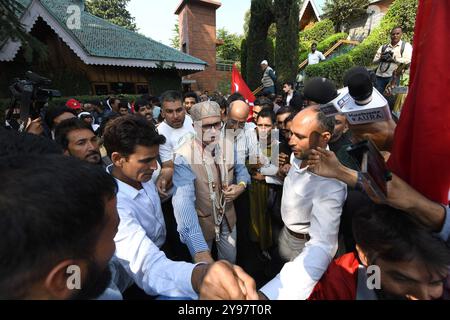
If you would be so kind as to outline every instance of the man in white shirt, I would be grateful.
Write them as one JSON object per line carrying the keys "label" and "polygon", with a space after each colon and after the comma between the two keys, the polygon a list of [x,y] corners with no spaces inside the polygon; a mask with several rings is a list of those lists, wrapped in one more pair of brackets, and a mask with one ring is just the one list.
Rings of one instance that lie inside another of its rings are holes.
{"label": "man in white shirt", "polygon": [[[213,298],[226,297],[230,298],[239,286],[237,280],[238,276],[249,289],[247,293],[252,296],[254,282],[239,268],[222,262],[218,262],[212,265],[170,261],[160,249],[165,242],[166,230],[157,189],[151,179],[153,172],[157,168],[156,161],[159,151],[159,146],[165,142],[165,138],[157,133],[153,125],[140,116],[133,116],[129,115],[114,120],[106,127],[104,135],[104,142],[113,165],[107,169],[115,178],[118,184],[117,205],[120,221],[117,233],[114,238],[116,246],[116,256],[136,284],[148,294],[196,299],[198,293],[206,295]],[[227,272],[234,270],[237,276],[234,280],[211,274],[207,275],[209,267],[216,272]],[[205,292],[206,288],[210,293]]]}
{"label": "man in white shirt", "polygon": [[166,143],[161,144],[159,152],[162,164],[162,169],[160,175],[157,180],[157,188],[160,195],[167,197],[169,196],[168,191],[172,184],[173,170],[174,150],[178,145],[181,138],[188,133],[194,133],[194,130],[191,118],[186,115],[186,109],[183,105],[183,99],[181,93],[177,91],[170,90],[163,93],[161,97],[162,113],[164,120],[158,127],[158,132],[166,138]]}
{"label": "man in white shirt", "polygon": [[308,157],[312,149],[317,147],[326,148],[334,127],[333,118],[328,118],[315,107],[310,107],[301,111],[292,122],[289,144],[293,151],[291,158],[292,166],[284,181],[283,197],[281,207],[282,218],[285,226],[281,232],[279,243],[280,256],[290,262],[286,263],[278,276],[260,290],[270,299],[307,299],[315,285],[327,268],[337,251],[339,225],[342,207],[346,197],[346,186],[341,181],[321,177],[309,172],[305,161]]}
{"label": "man in white shirt", "polygon": [[322,52],[318,51],[317,48],[317,44],[315,43],[313,43],[311,47],[311,51],[308,55],[308,65],[312,65],[317,64],[321,61],[325,60],[326,59]]}

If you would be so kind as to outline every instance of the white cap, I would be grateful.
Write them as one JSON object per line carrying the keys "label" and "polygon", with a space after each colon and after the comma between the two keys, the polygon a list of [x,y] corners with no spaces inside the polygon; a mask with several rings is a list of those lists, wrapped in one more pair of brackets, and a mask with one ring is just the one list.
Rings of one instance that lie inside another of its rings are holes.
{"label": "white cap", "polygon": [[267,60],[263,60],[261,63],[261,65],[268,65],[268,61]]}

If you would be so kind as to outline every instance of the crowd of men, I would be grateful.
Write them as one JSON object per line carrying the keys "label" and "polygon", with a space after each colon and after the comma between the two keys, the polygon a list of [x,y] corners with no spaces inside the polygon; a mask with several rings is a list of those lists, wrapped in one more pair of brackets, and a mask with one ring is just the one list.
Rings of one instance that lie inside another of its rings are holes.
{"label": "crowd of men", "polygon": [[[41,119],[30,122],[26,133],[0,128],[0,236],[0,299],[296,299],[348,300],[401,299],[448,299],[450,258],[449,246],[450,222],[448,204],[435,203],[422,195],[393,173],[387,182],[387,196],[382,200],[362,183],[358,165],[347,152],[348,147],[357,142],[369,139],[387,159],[394,137],[395,121],[391,119],[363,124],[350,124],[345,115],[327,116],[320,108],[340,95],[334,83],[324,78],[309,78],[302,92],[296,92],[293,83],[283,83],[283,97],[276,96],[272,69],[263,61],[264,81],[268,88],[251,106],[240,93],[228,95],[189,92],[167,91],[157,98],[145,95],[131,103],[112,96],[102,102],[69,100],[64,105],[46,109]],[[379,50],[377,57],[384,54],[382,63],[404,63],[402,48],[396,27],[392,33],[392,59],[385,54],[387,47]],[[363,68],[353,68],[344,77],[347,85],[362,79],[372,84],[369,72]],[[378,281],[371,285],[369,272],[375,266],[379,269]],[[375,83],[377,87],[385,83],[383,72]]]}

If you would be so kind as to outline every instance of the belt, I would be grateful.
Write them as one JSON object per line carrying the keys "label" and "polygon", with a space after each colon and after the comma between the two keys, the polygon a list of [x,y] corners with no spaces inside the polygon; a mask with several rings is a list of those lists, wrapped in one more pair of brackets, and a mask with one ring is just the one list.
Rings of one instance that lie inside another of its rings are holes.
{"label": "belt", "polygon": [[307,234],[297,233],[292,231],[288,228],[286,227],[287,230],[289,234],[298,239],[305,240],[309,241],[310,239],[310,238],[309,234]]}

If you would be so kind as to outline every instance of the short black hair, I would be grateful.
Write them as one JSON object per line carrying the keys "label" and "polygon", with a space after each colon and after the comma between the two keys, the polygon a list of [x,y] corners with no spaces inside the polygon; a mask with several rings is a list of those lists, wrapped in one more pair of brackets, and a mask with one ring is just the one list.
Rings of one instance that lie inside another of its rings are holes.
{"label": "short black hair", "polygon": [[58,117],[64,113],[70,113],[76,116],[76,112],[64,105],[60,105],[60,106],[50,108],[46,111],[45,118],[45,122],[49,129],[53,129],[54,127],[54,119]]}
{"label": "short black hair", "polygon": [[149,100],[141,98],[137,100],[136,101],[134,105],[135,107],[135,112],[138,112],[141,107],[149,106],[150,104]]}
{"label": "short black hair", "polygon": [[20,133],[14,130],[10,130],[2,129],[0,133],[0,157],[28,154],[62,154],[62,149],[52,140],[48,138],[28,133]]}
{"label": "short black hair", "polygon": [[104,170],[77,159],[60,155],[22,155],[6,157],[0,161],[0,185],[2,191],[0,195],[0,232],[1,236],[0,247],[0,299],[16,299],[25,298],[34,284],[45,277],[58,263],[66,259],[93,259],[95,248],[106,220],[105,209],[106,200],[114,197],[117,191],[115,179]]}
{"label": "short black hair", "polygon": [[93,100],[88,100],[83,103],[86,104],[91,104],[96,106],[100,106],[102,105],[100,101],[99,100],[95,100],[95,99]]}
{"label": "short black hair", "polygon": [[259,106],[265,106],[263,105],[269,106],[273,108],[274,106],[273,101],[266,97],[258,97],[254,102],[253,104]]}
{"label": "short black hair", "polygon": [[276,121],[276,117],[274,112],[269,108],[264,108],[258,113],[257,120],[258,122],[259,118],[270,118],[272,122],[273,125],[275,125]]}
{"label": "short black hair", "polygon": [[166,139],[163,135],[159,135],[155,127],[152,123],[141,116],[135,115],[125,115],[125,116],[114,119],[106,126],[103,137],[105,147],[110,158],[113,152],[117,152],[126,157],[134,153],[137,146],[141,145],[142,146],[150,147],[154,145],[160,145],[165,143]]}
{"label": "short black hair", "polygon": [[129,110],[129,106],[128,101],[122,100],[120,100],[119,107],[119,109],[125,109]]}
{"label": "short black hair", "polygon": [[222,96],[218,94],[214,94],[211,98],[211,101],[218,103],[221,109],[225,109],[225,111],[228,107],[228,104],[226,99]]}
{"label": "short black hair", "polygon": [[80,119],[76,118],[70,118],[72,119],[67,119],[63,121],[55,127],[55,141],[64,149],[62,150],[67,150],[69,144],[68,135],[71,131],[85,129],[95,133],[92,127],[84,121]]}
{"label": "short black hair", "polygon": [[154,104],[159,104],[161,103],[159,98],[157,97],[152,97],[151,99],[151,103]]}
{"label": "short black hair", "polygon": [[294,88],[294,83],[291,81],[284,81],[282,85],[285,86],[283,85],[288,85],[293,88]]}
{"label": "short black hair", "polygon": [[228,97],[227,102],[228,106],[230,106],[232,102],[240,100],[241,101],[246,102],[244,97],[243,96],[240,92],[235,92]]}
{"label": "short black hair", "polygon": [[298,113],[298,111],[293,111],[284,121],[285,126],[288,122],[294,121],[293,120],[296,116]]}
{"label": "short black hair", "polygon": [[400,26],[395,26],[395,27],[391,29],[391,34],[392,32],[393,31],[397,29],[400,29],[403,33],[403,28]]}
{"label": "short black hair", "polygon": [[328,132],[332,134],[333,134],[336,122],[335,117],[329,117],[325,115],[321,110],[320,112],[320,108],[315,107],[311,107],[314,108],[317,112],[317,119],[319,123],[320,126],[324,132]]}
{"label": "short black hair", "polygon": [[295,110],[292,108],[288,106],[284,106],[282,107],[277,111],[276,116],[277,116],[288,113],[293,113]]}
{"label": "short black hair", "polygon": [[356,242],[366,254],[370,263],[375,264],[378,258],[388,261],[396,262],[401,261],[410,261],[416,258],[421,261],[432,270],[440,272],[450,266],[450,253],[449,248],[445,242],[434,235],[414,218],[410,215],[400,210],[384,205],[379,205],[369,202],[365,206],[361,207],[355,214],[352,221],[353,233]]}
{"label": "short black hair", "polygon": [[199,101],[199,98],[195,92],[186,92],[188,93],[184,94],[183,98],[183,102],[186,98],[194,98],[196,103],[200,102]]}
{"label": "short black hair", "polygon": [[160,99],[161,103],[162,107],[163,106],[165,102],[172,102],[179,101],[183,101],[183,99],[182,94],[178,91],[173,90],[169,90],[167,91],[166,91],[162,94]]}

